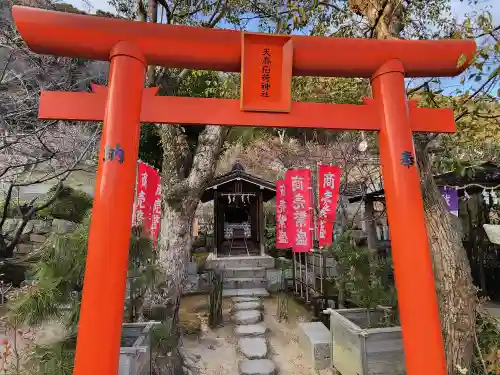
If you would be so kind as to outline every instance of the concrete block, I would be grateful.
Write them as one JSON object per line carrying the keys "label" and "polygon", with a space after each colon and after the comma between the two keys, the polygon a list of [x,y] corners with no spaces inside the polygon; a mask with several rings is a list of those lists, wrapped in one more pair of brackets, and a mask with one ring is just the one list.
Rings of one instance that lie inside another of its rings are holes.
{"label": "concrete block", "polygon": [[[279,269],[268,269],[266,272],[267,283],[267,287],[269,291],[274,292],[276,292],[280,290],[282,285],[283,271]],[[285,278],[291,279],[293,277],[293,273],[291,269],[286,269],[284,273]]]}
{"label": "concrete block", "polygon": [[196,275],[198,271],[198,266],[196,262],[188,262],[187,269],[187,270],[188,275]]}
{"label": "concrete block", "polygon": [[44,243],[46,240],[46,236],[40,234],[36,234],[32,233],[30,235],[30,241],[36,243]]}
{"label": "concrete block", "polygon": [[75,229],[76,225],[77,224],[66,220],[58,219],[53,219],[52,224],[52,230],[56,233],[61,234],[65,234],[71,232]]}
{"label": "concrete block", "polygon": [[29,254],[33,251],[34,247],[32,244],[17,244],[16,247],[16,253],[21,255],[25,255]]}
{"label": "concrete block", "polygon": [[315,369],[320,370],[328,368],[331,364],[331,334],[327,327],[322,322],[306,322],[304,323],[299,323],[299,345],[304,351]]}
{"label": "concrete block", "polygon": [[183,294],[187,294],[200,292],[199,291],[199,276],[195,274],[196,275],[187,275],[186,279],[184,281],[183,290]]}

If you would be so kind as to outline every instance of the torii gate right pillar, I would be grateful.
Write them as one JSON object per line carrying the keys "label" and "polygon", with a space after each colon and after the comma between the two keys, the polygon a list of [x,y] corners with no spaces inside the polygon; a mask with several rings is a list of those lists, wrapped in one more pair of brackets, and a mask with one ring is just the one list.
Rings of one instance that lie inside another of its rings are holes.
{"label": "torii gate right pillar", "polygon": [[[409,374],[446,374],[446,362],[431,258],[424,213],[419,172],[415,165],[414,146],[405,89],[403,64],[398,60],[390,60],[377,70],[372,77],[373,96],[378,109],[381,128],[379,132],[379,146],[388,220],[391,231],[391,246],[404,346],[406,366]],[[418,274],[418,283],[413,276]]]}

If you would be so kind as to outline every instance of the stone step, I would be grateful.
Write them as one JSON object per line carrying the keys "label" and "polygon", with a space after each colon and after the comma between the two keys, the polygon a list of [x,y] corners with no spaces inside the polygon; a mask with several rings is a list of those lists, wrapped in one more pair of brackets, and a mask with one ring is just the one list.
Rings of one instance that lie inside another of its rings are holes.
{"label": "stone step", "polygon": [[262,312],[259,310],[242,310],[234,313],[231,317],[234,322],[235,323],[239,325],[245,325],[256,324],[262,321],[263,315],[262,317]]}
{"label": "stone step", "polygon": [[263,256],[235,256],[220,258],[215,258],[211,253],[207,258],[204,266],[208,269],[216,269],[255,268],[262,268],[269,269],[274,268],[275,264],[275,259],[272,257],[267,255]]}
{"label": "stone step", "polygon": [[262,324],[250,324],[248,325],[239,325],[235,327],[235,335],[241,337],[251,337],[262,336],[266,334],[267,330],[266,326]]}
{"label": "stone step", "polygon": [[224,289],[223,292],[223,297],[267,297],[270,295],[269,294],[266,289],[262,288],[252,288],[250,289]]}
{"label": "stone step", "polygon": [[224,278],[245,278],[249,277],[252,278],[257,277],[261,277],[266,278],[266,269],[262,267],[242,267],[238,268],[228,268],[224,269]]}
{"label": "stone step", "polygon": [[246,358],[251,359],[263,359],[267,357],[268,351],[267,343],[265,338],[259,337],[243,337],[238,340],[238,349]]}
{"label": "stone step", "polygon": [[262,301],[246,301],[244,302],[239,302],[234,304],[232,308],[233,311],[250,310],[262,310],[263,306]]}
{"label": "stone step", "polygon": [[226,278],[223,280],[224,288],[229,289],[242,289],[261,288],[265,288],[267,285],[267,281],[263,277],[259,278]]}
{"label": "stone step", "polygon": [[231,299],[233,303],[249,302],[253,302],[260,301],[263,299],[259,297],[254,297],[248,296],[250,297],[241,296],[243,297],[232,297]]}
{"label": "stone step", "polygon": [[239,365],[239,371],[240,375],[273,375],[277,374],[276,364],[271,360],[267,359],[256,359],[252,360],[248,359],[240,362]]}

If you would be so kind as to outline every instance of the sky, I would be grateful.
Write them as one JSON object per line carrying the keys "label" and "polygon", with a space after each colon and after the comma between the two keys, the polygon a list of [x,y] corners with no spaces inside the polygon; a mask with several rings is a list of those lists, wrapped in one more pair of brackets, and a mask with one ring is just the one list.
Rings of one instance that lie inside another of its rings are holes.
{"label": "sky", "polygon": [[[459,22],[464,20],[467,14],[473,13],[474,9],[482,9],[488,7],[493,16],[494,24],[496,25],[500,24],[500,0],[477,0],[477,5],[471,7],[468,0],[450,0],[452,17],[453,15]],[[481,84],[481,81],[476,83],[471,84],[470,81],[463,85],[460,82],[461,76],[451,78],[442,78],[440,84],[433,85],[433,89],[444,89],[443,94],[448,95],[452,94],[458,89],[473,89]],[[114,9],[109,5],[108,0],[59,0],[67,2],[78,8],[88,12],[94,12],[98,9],[114,13]],[[421,84],[422,80],[412,80],[408,82],[409,86],[413,86]],[[492,89],[491,94],[496,95],[499,86]]]}

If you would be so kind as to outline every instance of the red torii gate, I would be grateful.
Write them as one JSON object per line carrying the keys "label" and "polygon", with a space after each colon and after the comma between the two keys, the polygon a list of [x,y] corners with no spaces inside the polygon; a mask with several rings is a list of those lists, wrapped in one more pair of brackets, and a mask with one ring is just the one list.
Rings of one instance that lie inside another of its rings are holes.
{"label": "red torii gate", "polygon": [[[446,365],[431,261],[421,195],[419,173],[415,165],[412,132],[454,132],[455,128],[452,110],[416,108],[416,103],[406,99],[404,77],[456,76],[468,65],[456,66],[462,54],[468,63],[476,51],[474,41],[419,41],[350,39],[241,33],[236,31],[153,24],[64,13],[14,6],[13,15],[20,33],[30,48],[36,53],[110,61],[109,88],[94,86],[94,93],[42,92],[39,119],[90,120],[103,121],[103,126],[78,335],[74,375],[113,375],[117,373],[136,167],[141,122],[318,128],[378,131],[381,161],[389,224],[391,228],[391,242],[407,371],[408,375],[446,375]],[[145,71],[147,65],[242,73],[241,98],[236,100],[156,96],[156,89],[144,89]],[[365,106],[291,102],[291,75],[359,77],[371,78],[374,99],[365,99]],[[120,153],[120,160],[113,159],[113,153]]]}

